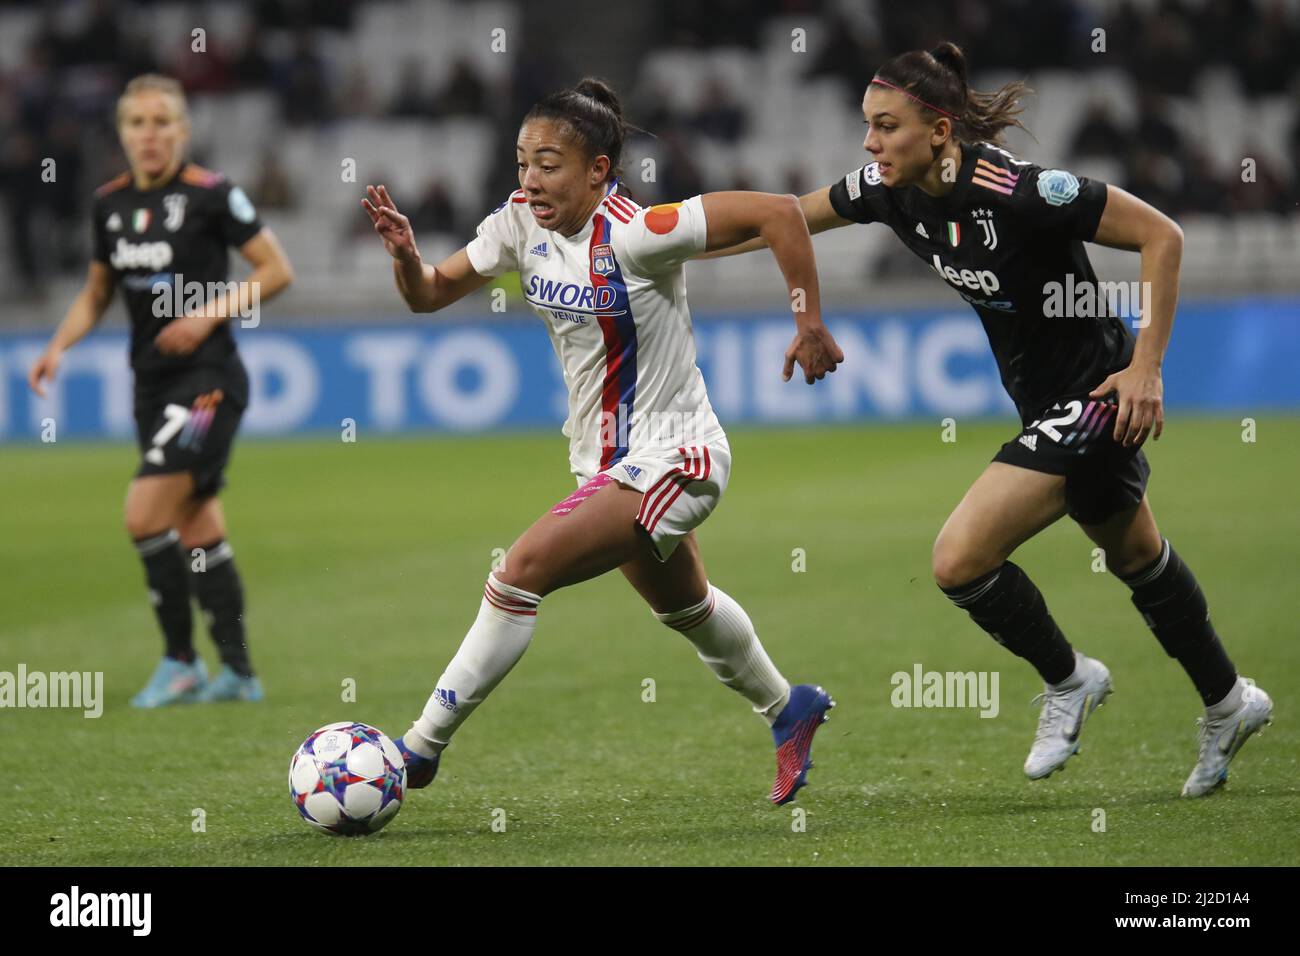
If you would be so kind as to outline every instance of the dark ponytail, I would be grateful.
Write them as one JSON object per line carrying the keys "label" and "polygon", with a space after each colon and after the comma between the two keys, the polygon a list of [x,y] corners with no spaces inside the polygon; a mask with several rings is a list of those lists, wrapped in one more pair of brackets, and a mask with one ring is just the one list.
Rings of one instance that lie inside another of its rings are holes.
{"label": "dark ponytail", "polygon": [[618,95],[603,81],[594,77],[586,77],[572,88],[550,94],[534,105],[524,117],[524,122],[535,119],[546,119],[567,123],[574,137],[585,149],[589,157],[604,155],[609,157],[611,167],[606,180],[620,176],[624,145],[629,132],[635,129],[625,121]]}
{"label": "dark ponytail", "polygon": [[892,58],[877,71],[876,78],[908,95],[926,120],[946,116],[953,121],[956,138],[967,142],[986,141],[1002,145],[1002,131],[1011,126],[1025,129],[1018,117],[1022,110],[1018,101],[1030,91],[1023,81],[1013,81],[992,92],[973,90],[968,85],[966,60],[961,48],[946,40],[930,51],[911,51]]}

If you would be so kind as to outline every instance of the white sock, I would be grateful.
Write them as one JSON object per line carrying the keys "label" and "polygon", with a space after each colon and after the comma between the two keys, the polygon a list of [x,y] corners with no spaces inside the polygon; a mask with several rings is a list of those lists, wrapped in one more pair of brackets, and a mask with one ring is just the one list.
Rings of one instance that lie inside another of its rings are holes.
{"label": "white sock", "polygon": [[710,584],[706,598],[695,606],[667,614],[654,613],[662,623],[681,632],[695,647],[700,658],[725,685],[739,692],[751,703],[755,712],[762,715],[771,726],[789,699],[790,685],[776,669],[760,642],[751,621],[743,609],[727,594]]}
{"label": "white sock", "polygon": [[539,596],[500,582],[494,575],[489,575],[477,618],[437,684],[420,717],[403,738],[413,752],[432,758],[445,748],[456,730],[520,659],[530,643],[535,627]]}

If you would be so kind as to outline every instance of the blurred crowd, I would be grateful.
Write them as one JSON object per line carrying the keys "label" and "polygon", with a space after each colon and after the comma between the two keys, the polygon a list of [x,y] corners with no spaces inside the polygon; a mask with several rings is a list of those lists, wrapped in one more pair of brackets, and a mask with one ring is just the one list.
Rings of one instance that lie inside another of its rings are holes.
{"label": "blurred crowd", "polygon": [[[1085,0],[1010,0],[995,4],[963,0],[851,3],[810,0],[664,0],[658,29],[633,56],[664,47],[757,49],[768,17],[806,15],[820,18],[829,39],[810,62],[805,78],[835,78],[843,83],[846,105],[856,109],[865,80],[892,53],[954,39],[980,70],[1078,69],[1085,90],[1088,70],[1119,66],[1131,74],[1141,94],[1134,123],[1124,123],[1101,101],[1084,100],[1070,143],[1074,157],[1103,156],[1123,162],[1122,185],[1171,214],[1295,210],[1300,197],[1300,106],[1291,113],[1287,134],[1292,166],[1277,168],[1260,156],[1251,189],[1234,178],[1218,179],[1206,155],[1215,149],[1214,116],[1190,131],[1170,121],[1169,98],[1187,96],[1207,68],[1228,68],[1247,98],[1288,95],[1300,105],[1300,17],[1281,0],[1162,0],[1154,4],[1118,3],[1100,23]],[[518,117],[541,92],[575,78],[570,64],[550,62],[539,50],[517,51],[511,80],[493,87],[468,61],[453,63],[440,89],[425,89],[418,63],[338,62],[321,53],[321,38],[349,32],[363,0],[250,0],[250,27],[234,49],[209,38],[206,56],[192,56],[187,35],[169,55],[156,56],[149,31],[150,3],[91,0],[90,13],[72,33],[58,29],[52,7],[41,6],[41,26],[17,62],[0,65],[0,189],[13,268],[34,289],[46,274],[84,269],[91,190],[124,167],[112,123],[113,105],[127,78],[157,70],[177,76],[191,94],[273,91],[282,123],[291,128],[323,126],[354,117],[435,118],[463,115],[482,117],[498,134],[497,164],[483,171],[495,194],[512,175],[509,141]],[[706,183],[691,158],[691,147],[700,137],[733,144],[745,137],[753,105],[719,82],[692,112],[676,112],[648,98],[628,104],[630,117],[655,136],[662,160],[656,194],[679,197],[710,188],[747,188],[743,175],[728,183]],[[419,230],[466,235],[482,211],[460,208],[444,183],[433,179],[409,210]],[[274,149],[262,144],[259,174],[246,187],[263,209],[292,209],[303,201]],[[381,98],[373,92],[373,75],[380,70],[396,71],[395,93]],[[40,190],[31,188],[47,158],[57,161],[58,179]],[[1106,54],[1091,53],[1093,30],[1106,30]],[[793,168],[785,185],[793,193],[811,188]],[[204,162],[200,143],[194,160]]]}
{"label": "blurred crowd", "polygon": [[[1173,216],[1200,213],[1227,215],[1249,212],[1296,213],[1300,201],[1300,9],[1281,0],[1160,0],[1153,4],[1119,3],[1100,19],[1085,0],[1008,0],[996,4],[962,0],[909,0],[905,3],[825,4],[810,0],[723,0],[707,5],[688,0],[668,0],[656,45],[708,49],[723,46],[758,47],[765,17],[815,12],[825,17],[827,39],[805,75],[842,80],[847,105],[856,111],[871,70],[899,51],[933,47],[944,39],[959,43],[973,69],[1024,74],[1043,69],[1079,70],[1081,89],[1086,89],[1090,70],[1119,68],[1130,75],[1139,94],[1135,122],[1123,122],[1102,99],[1086,101],[1069,143],[1072,159],[1098,156],[1121,161],[1124,172],[1120,185]],[[1216,173],[1207,155],[1215,149],[1215,117],[1209,116],[1194,130],[1181,129],[1171,120],[1170,97],[1189,97],[1209,70],[1228,70],[1246,99],[1288,95],[1293,102],[1286,138],[1291,166],[1278,167],[1247,142],[1244,154],[1255,159],[1252,181]],[[735,142],[745,134],[745,106],[737,95],[719,86],[699,113],[671,114],[648,103],[649,127],[675,148],[694,134]],[[688,151],[682,149],[679,162],[690,167]]]}

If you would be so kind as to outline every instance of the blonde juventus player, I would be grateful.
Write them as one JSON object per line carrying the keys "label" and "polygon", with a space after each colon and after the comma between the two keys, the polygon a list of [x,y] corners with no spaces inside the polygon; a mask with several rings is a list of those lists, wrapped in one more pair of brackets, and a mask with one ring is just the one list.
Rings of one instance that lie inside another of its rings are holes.
{"label": "blonde juventus player", "polygon": [[519,660],[532,639],[542,598],[551,592],[619,568],[662,623],[684,634],[720,681],[740,693],[771,728],[777,749],[777,771],[770,799],[781,805],[794,799],[811,766],[811,741],[834,701],[819,686],[789,684],[769,659],[745,610],[708,580],[693,530],[714,510],[727,486],[731,457],[726,436],[713,413],[698,366],[681,265],[694,254],[762,236],[772,248],[790,290],[803,289],[806,311],[796,312],[797,333],[784,359],[787,381],[797,361],[811,385],[844,359],[820,318],[817,277],[810,236],[795,197],[718,192],[644,210],[616,191],[626,127],[616,94],[596,79],[540,100],[523,120],[517,143],[519,190],[481,223],[475,240],[434,268],[422,263],[408,219],[398,212],[385,187],[369,187],[364,206],[392,257],[397,286],[412,311],[434,312],[509,272],[519,272],[524,294],[547,326],[569,390],[570,465],[580,487],[536,521],[511,547],[501,568],[489,575],[477,617],[415,724],[399,740],[412,788],[428,786],[455,731]]}

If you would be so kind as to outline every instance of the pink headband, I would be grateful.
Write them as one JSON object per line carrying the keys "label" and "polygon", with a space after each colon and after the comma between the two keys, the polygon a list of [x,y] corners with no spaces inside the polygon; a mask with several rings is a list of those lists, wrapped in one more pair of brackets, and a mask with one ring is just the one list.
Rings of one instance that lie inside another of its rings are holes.
{"label": "pink headband", "polygon": [[949,117],[956,121],[960,121],[961,117],[928,103],[903,89],[877,77],[873,77],[871,83],[882,85],[901,93],[911,99],[931,110]]}

